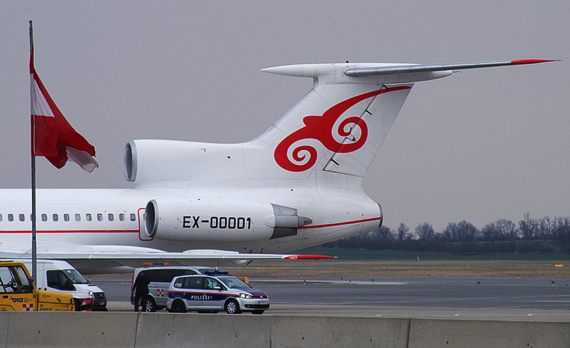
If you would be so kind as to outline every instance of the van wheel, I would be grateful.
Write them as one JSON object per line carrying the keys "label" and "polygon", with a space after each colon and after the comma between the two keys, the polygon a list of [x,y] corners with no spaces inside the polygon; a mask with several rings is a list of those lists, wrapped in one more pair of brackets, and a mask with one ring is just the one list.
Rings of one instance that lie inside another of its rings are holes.
{"label": "van wheel", "polygon": [[183,301],[179,300],[177,300],[173,302],[172,307],[172,311],[174,312],[181,313],[185,313],[186,311],[186,307]]}
{"label": "van wheel", "polygon": [[232,299],[233,300],[229,300],[226,302],[225,309],[228,314],[240,314],[241,312],[238,302]]}
{"label": "van wheel", "polygon": [[146,308],[146,312],[156,312],[157,308],[156,304],[153,298],[149,296],[148,295],[145,299]]}

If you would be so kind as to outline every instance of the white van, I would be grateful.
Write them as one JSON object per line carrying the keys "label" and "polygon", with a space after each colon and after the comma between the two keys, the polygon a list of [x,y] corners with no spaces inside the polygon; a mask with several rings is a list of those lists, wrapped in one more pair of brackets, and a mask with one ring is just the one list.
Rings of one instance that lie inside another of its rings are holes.
{"label": "white van", "polygon": [[[74,298],[76,310],[106,310],[107,301],[103,290],[87,281],[75,268],[65,261],[55,260],[37,260],[37,279],[34,280],[37,289],[67,293],[72,294]],[[17,261],[23,262],[30,271],[32,270],[32,259],[22,259]]]}

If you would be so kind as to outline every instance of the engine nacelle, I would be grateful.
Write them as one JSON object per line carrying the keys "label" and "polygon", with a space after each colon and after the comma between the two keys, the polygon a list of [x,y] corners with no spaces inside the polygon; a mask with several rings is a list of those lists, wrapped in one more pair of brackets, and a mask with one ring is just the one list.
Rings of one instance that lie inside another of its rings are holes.
{"label": "engine nacelle", "polygon": [[134,140],[127,143],[124,154],[125,168],[125,177],[127,181],[134,182],[140,185],[152,185],[160,182],[161,187],[169,186],[174,187],[187,186],[191,183],[198,186],[204,183],[213,184],[211,183],[227,182],[228,178],[226,173],[233,173],[233,180],[244,173],[243,154],[243,146],[239,144],[218,144],[165,140],[156,140],[147,139],[143,140]]}
{"label": "engine nacelle", "polygon": [[247,200],[225,199],[199,199],[165,198],[148,201],[145,214],[145,226],[147,237],[168,240],[193,241],[222,241],[226,242],[239,241],[261,241],[289,236],[297,234],[297,228],[313,222],[309,219],[297,216],[297,209],[273,204]]}

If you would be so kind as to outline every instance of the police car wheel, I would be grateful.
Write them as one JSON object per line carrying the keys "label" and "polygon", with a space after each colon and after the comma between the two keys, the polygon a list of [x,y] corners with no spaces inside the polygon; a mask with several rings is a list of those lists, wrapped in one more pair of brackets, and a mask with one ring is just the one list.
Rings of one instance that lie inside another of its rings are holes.
{"label": "police car wheel", "polygon": [[237,301],[233,300],[230,300],[226,303],[225,308],[226,312],[229,314],[239,314],[241,313],[240,309],[239,304]]}
{"label": "police car wheel", "polygon": [[151,297],[147,297],[145,300],[146,306],[146,312],[156,312],[157,309],[156,306],[155,302]]}
{"label": "police car wheel", "polygon": [[175,312],[182,313],[186,312],[186,308],[184,302],[180,300],[176,300],[178,301],[174,301],[172,305],[172,311]]}

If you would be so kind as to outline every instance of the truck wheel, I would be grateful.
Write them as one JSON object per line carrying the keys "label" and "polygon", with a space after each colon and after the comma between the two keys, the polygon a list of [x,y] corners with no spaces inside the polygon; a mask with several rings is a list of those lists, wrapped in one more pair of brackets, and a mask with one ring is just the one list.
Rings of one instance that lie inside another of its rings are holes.
{"label": "truck wheel", "polygon": [[157,308],[156,304],[153,298],[149,296],[148,295],[145,299],[146,308],[146,312],[156,312]]}
{"label": "truck wheel", "polygon": [[240,309],[239,304],[238,302],[232,299],[233,300],[229,300],[226,302],[225,309],[228,314],[239,314],[241,313]]}
{"label": "truck wheel", "polygon": [[186,307],[183,301],[179,300],[177,300],[172,303],[172,311],[174,312],[181,313],[185,313],[186,311]]}

